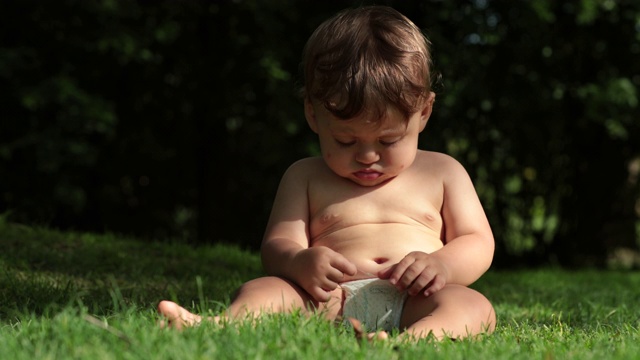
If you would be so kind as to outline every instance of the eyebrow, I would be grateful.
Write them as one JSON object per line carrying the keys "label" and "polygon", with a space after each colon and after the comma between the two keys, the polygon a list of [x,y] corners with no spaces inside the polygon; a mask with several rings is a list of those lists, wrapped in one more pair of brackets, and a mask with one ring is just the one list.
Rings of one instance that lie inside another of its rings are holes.
{"label": "eyebrow", "polygon": [[[401,136],[406,134],[409,124],[406,122],[400,122],[392,121],[393,124],[389,127],[388,123],[390,119],[367,122],[366,127],[371,126],[371,132],[375,132],[379,133],[378,137],[382,137]],[[357,124],[365,120],[359,119],[340,120],[334,119],[328,123],[331,125],[329,126],[331,134],[335,136],[336,135],[352,136],[358,131],[348,124]],[[386,122],[388,126],[384,126]]]}
{"label": "eyebrow", "polygon": [[[376,138],[389,138],[402,137],[406,135],[406,130],[402,130],[398,129],[399,130],[384,130],[378,134],[377,134]],[[356,132],[352,131],[330,131],[331,135],[335,137],[346,136],[348,137],[357,135],[356,134]]]}

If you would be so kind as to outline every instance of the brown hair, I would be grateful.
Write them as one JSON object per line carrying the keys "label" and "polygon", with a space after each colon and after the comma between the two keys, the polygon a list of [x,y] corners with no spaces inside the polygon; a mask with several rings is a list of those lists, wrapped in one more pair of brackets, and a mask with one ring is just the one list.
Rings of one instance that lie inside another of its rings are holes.
{"label": "brown hair", "polygon": [[430,43],[417,26],[406,17],[394,9],[384,6],[367,6],[344,10],[321,24],[310,37],[305,47],[301,66],[302,74],[302,94],[306,97],[318,101],[337,118],[349,119],[359,115],[364,111],[371,112],[379,118],[385,114],[388,106],[393,106],[407,118],[418,109],[422,99],[426,98],[431,90],[431,79],[430,75],[431,59],[429,51]]}

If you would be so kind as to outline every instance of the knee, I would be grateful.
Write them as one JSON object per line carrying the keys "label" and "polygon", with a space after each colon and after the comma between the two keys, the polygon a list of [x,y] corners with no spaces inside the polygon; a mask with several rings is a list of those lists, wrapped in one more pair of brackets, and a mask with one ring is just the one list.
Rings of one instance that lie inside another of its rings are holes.
{"label": "knee", "polygon": [[460,285],[447,285],[442,291],[444,296],[442,300],[444,302],[459,301],[459,305],[471,311],[470,316],[477,319],[487,327],[491,331],[494,329],[496,321],[496,317],[494,308],[490,301],[481,293],[473,289]]}
{"label": "knee", "polygon": [[270,276],[268,277],[263,277],[251,280],[240,286],[237,290],[234,297],[236,299],[253,299],[267,303],[277,302],[290,297],[297,292],[297,287],[292,283],[284,279],[277,277]]}
{"label": "knee", "polygon": [[473,317],[477,318],[483,325],[485,331],[492,332],[496,324],[496,316],[494,308],[491,302],[481,293],[473,289],[461,286],[460,287],[460,291],[465,293],[460,297],[467,305],[469,309],[473,309]]}
{"label": "knee", "polygon": [[234,299],[241,298],[245,296],[251,296],[257,294],[264,293],[265,289],[268,289],[269,287],[265,278],[258,278],[256,279],[250,280],[244,283],[237,288],[233,296]]}
{"label": "knee", "polygon": [[247,282],[239,287],[234,296],[232,304],[242,309],[239,313],[246,311],[254,313],[259,313],[264,311],[271,312],[279,312],[286,311],[292,308],[300,308],[304,307],[305,303],[304,299],[300,296],[300,289],[295,285],[289,281],[278,277],[262,277]]}
{"label": "knee", "polygon": [[263,277],[250,280],[246,282],[239,287],[237,291],[238,294],[247,293],[258,293],[263,294],[271,292],[280,292],[282,288],[288,285],[287,281],[281,278],[277,277],[270,276],[268,277]]}

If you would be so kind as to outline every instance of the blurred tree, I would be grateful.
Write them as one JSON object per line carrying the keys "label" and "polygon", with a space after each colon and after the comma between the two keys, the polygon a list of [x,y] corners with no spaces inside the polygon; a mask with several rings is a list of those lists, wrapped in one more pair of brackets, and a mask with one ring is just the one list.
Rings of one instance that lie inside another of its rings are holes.
{"label": "blurred tree", "polygon": [[[226,241],[257,248],[281,173],[294,159],[318,153],[314,135],[307,129],[296,93],[298,64],[305,41],[319,23],[345,6],[375,3],[371,1],[243,1],[136,2],[63,0],[58,2],[10,1],[0,2],[0,97],[0,212],[10,211],[13,220],[86,230],[124,232],[152,238],[179,237],[195,243]],[[471,173],[497,236],[496,264],[602,264],[609,250],[619,247],[637,248],[640,237],[640,127],[637,90],[640,83],[640,3],[630,1],[584,0],[579,2],[529,1],[388,1],[374,2],[394,6],[423,28],[433,43],[435,67],[443,76],[432,121],[421,139],[421,147],[449,153],[460,160]]]}
{"label": "blurred tree", "polygon": [[471,171],[494,228],[498,242],[497,258],[499,263],[526,264],[557,262],[567,265],[603,264],[607,251],[620,246],[636,248],[640,235],[636,229],[640,212],[632,210],[639,197],[637,177],[631,182],[628,167],[640,153],[640,126],[636,87],[640,84],[639,33],[640,4],[632,2],[592,1],[569,3],[540,0],[528,2],[476,1],[464,2],[442,2],[436,6],[421,3],[409,12],[422,21],[433,42],[436,64],[444,76],[444,89],[438,98],[439,107],[428,131],[441,137],[425,136],[425,145],[432,143],[460,159]]}

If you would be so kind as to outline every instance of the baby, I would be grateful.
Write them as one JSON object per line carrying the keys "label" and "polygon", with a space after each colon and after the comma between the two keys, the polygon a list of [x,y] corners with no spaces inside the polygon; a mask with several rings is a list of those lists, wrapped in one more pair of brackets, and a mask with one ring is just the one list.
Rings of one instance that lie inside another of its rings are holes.
{"label": "baby", "polygon": [[[306,122],[318,137],[322,155],[303,159],[292,164],[281,179],[261,247],[262,262],[268,276],[252,280],[241,286],[225,314],[211,319],[217,321],[276,312],[300,311],[319,314],[331,320],[346,319],[370,339],[387,338],[390,331],[396,329],[405,337],[463,338],[493,331],[496,320],[492,305],[483,295],[467,287],[487,271],[493,259],[494,241],[490,226],[470,178],[460,163],[445,154],[418,150],[418,138],[430,118],[435,98],[431,88],[431,59],[428,40],[410,20],[392,8],[381,6],[367,6],[343,11],[321,24],[308,40],[303,57],[303,94]],[[170,301],[162,301],[157,308],[171,327],[181,328],[202,322],[201,317]]]}

